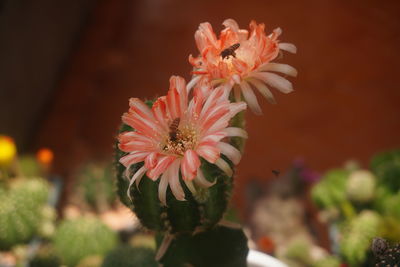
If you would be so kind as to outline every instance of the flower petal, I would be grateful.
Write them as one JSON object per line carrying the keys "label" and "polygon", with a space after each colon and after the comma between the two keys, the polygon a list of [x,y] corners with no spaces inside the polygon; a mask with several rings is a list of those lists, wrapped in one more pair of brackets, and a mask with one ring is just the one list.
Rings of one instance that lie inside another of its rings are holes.
{"label": "flower petal", "polygon": [[144,160],[150,152],[146,152],[138,151],[137,152],[133,152],[120,158],[119,162],[124,166],[127,167],[131,165],[139,162],[144,161]]}
{"label": "flower petal", "polygon": [[152,110],[154,118],[158,121],[159,125],[166,131],[168,131],[168,121],[172,119],[168,117],[168,114],[166,104],[166,96],[161,96],[163,97],[160,97],[153,103]]}
{"label": "flower petal", "polygon": [[298,74],[296,69],[291,66],[287,64],[273,63],[268,63],[261,65],[258,69],[258,71],[269,71],[278,72],[294,77],[298,76],[296,75]]}
{"label": "flower petal", "polygon": [[[146,170],[145,166],[143,166],[138,170],[136,172],[130,180],[129,185],[127,191],[128,198],[132,200],[130,192],[130,189],[133,184],[135,181],[136,180],[140,180],[144,175],[147,169]],[[137,183],[138,185],[138,182]]]}
{"label": "flower petal", "polygon": [[196,184],[203,188],[207,188],[212,186],[216,183],[216,179],[214,179],[214,182],[209,182],[205,177],[203,173],[200,168],[197,171],[197,175],[195,179],[194,180]]}
{"label": "flower petal", "polygon": [[247,133],[244,129],[236,127],[228,127],[223,130],[226,134],[226,136],[235,137],[240,137],[248,139],[248,135]]}
{"label": "flower petal", "polygon": [[220,150],[221,153],[225,155],[236,165],[240,162],[241,156],[241,155],[240,151],[236,149],[236,148],[229,144],[224,142],[219,142],[217,145],[217,146]]}
{"label": "flower petal", "polygon": [[147,169],[151,169],[155,167],[157,163],[158,158],[158,154],[157,152],[153,152],[151,153],[146,157],[145,162],[145,166]]}
{"label": "flower petal", "polygon": [[199,145],[197,149],[196,150],[197,154],[202,157],[206,160],[211,163],[215,163],[215,162],[220,156],[220,152],[218,148],[214,146],[208,145]]}
{"label": "flower petal", "polygon": [[297,53],[297,49],[295,45],[290,43],[279,43],[279,49],[295,54]]}
{"label": "flower petal", "polygon": [[263,81],[273,87],[286,94],[292,92],[293,90],[292,84],[286,79],[276,74],[267,72],[258,72],[250,74],[250,76],[257,78]]}
{"label": "flower petal", "polygon": [[199,75],[192,77],[192,78],[188,84],[186,85],[186,89],[188,93],[191,91],[191,90],[198,82],[202,77],[201,75]]}
{"label": "flower petal", "polygon": [[178,160],[176,160],[170,167],[168,171],[169,175],[169,184],[172,192],[176,199],[181,201],[185,200],[185,195],[182,187],[180,182],[179,175],[179,171],[180,161]]}
{"label": "flower petal", "polygon": [[160,202],[165,206],[167,206],[166,201],[166,197],[167,189],[170,177],[170,172],[166,171],[168,172],[164,172],[161,177],[158,189],[158,194]]}
{"label": "flower petal", "polygon": [[147,176],[153,180],[155,180],[173,163],[176,158],[175,156],[169,155],[170,156],[165,156],[158,161],[156,166],[152,169],[148,170],[147,175]]}
{"label": "flower petal", "polygon": [[251,110],[257,115],[261,115],[262,113],[261,107],[259,105],[256,97],[253,91],[250,86],[244,79],[240,85],[241,85],[242,92],[245,99]]}
{"label": "flower petal", "polygon": [[257,88],[260,93],[272,104],[276,104],[276,101],[272,93],[264,83],[257,79],[249,79],[249,81],[253,86]]}
{"label": "flower petal", "polygon": [[196,190],[193,184],[193,181],[189,180],[183,180],[188,188],[192,194],[195,194],[196,192]]}
{"label": "flower petal", "polygon": [[187,180],[192,180],[196,177],[196,172],[200,165],[201,164],[198,155],[192,150],[190,149],[185,152],[181,166],[182,179]]}
{"label": "flower petal", "polygon": [[220,168],[222,170],[230,177],[233,175],[233,172],[229,165],[226,161],[221,158],[218,158],[215,162],[214,164]]}

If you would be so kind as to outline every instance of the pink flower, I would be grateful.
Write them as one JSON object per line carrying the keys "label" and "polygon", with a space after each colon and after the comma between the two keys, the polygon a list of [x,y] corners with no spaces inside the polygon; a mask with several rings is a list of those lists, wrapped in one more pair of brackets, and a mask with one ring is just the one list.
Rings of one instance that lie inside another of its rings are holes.
{"label": "pink flower", "polygon": [[[185,195],[179,180],[179,173],[190,190],[194,192],[195,188],[192,181],[198,186],[206,188],[214,184],[206,180],[200,168],[200,157],[217,166],[231,177],[232,171],[228,163],[220,157],[221,153],[225,155],[236,165],[240,160],[241,154],[237,149],[222,140],[226,137],[234,136],[247,137],[247,133],[242,129],[234,127],[228,127],[230,119],[236,114],[246,108],[245,102],[230,103],[228,97],[230,92],[229,88],[220,86],[212,91],[207,95],[198,90],[189,102],[185,79],[174,75],[170,79],[170,88],[167,95],[159,98],[155,101],[151,109],[138,98],[130,98],[130,110],[122,116],[123,122],[136,130],[124,132],[119,135],[119,149],[128,153],[119,160],[127,169],[126,173],[130,181],[128,192],[129,197],[130,187],[135,181],[137,186],[144,174],[153,180],[157,180],[161,176],[159,187],[159,199],[166,206],[166,193],[168,184],[177,200],[184,200]],[[130,177],[129,171],[130,165],[144,161],[143,166]]]}
{"label": "pink flower", "polygon": [[286,79],[272,72],[282,73],[291,76],[296,76],[297,72],[294,68],[286,64],[270,63],[280,54],[280,50],[284,50],[292,53],[296,53],[296,48],[293,44],[285,43],[279,43],[278,38],[282,31],[280,28],[275,29],[268,37],[264,32],[265,24],[257,24],[254,20],[250,24],[250,33],[246,30],[240,29],[237,23],[232,19],[228,19],[223,22],[225,28],[221,33],[218,40],[209,22],[201,23],[195,34],[195,39],[200,55],[196,58],[191,55],[189,57],[189,61],[194,67],[194,76],[188,85],[188,91],[196,84],[205,80],[210,81],[213,85],[222,84],[227,84],[234,87],[234,92],[236,101],[240,100],[242,94],[252,111],[258,114],[262,113],[256,97],[253,91],[253,88],[257,89],[263,96],[273,103],[275,102],[274,98],[267,85],[275,88],[284,93],[288,93],[293,91],[292,84]]}

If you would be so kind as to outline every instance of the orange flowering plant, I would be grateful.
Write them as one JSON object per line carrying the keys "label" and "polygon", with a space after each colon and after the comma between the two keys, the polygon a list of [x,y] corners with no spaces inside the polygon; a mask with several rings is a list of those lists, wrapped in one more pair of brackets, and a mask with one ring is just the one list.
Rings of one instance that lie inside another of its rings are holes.
{"label": "orange flowering plant", "polygon": [[277,39],[281,33],[281,29],[275,29],[269,36],[264,33],[265,26],[252,21],[249,30],[240,29],[237,23],[230,18],[223,22],[225,27],[218,39],[209,23],[201,23],[195,34],[195,39],[199,53],[198,57],[189,56],[189,61],[193,67],[192,78],[187,85],[183,77],[171,76],[169,89],[166,94],[153,101],[144,102],[136,98],[129,99],[129,110],[121,116],[123,124],[119,133],[116,147],[118,188],[121,200],[136,213],[142,224],[149,229],[165,233],[164,240],[158,251],[158,259],[161,259],[172,241],[180,235],[209,231],[216,225],[224,224],[223,215],[227,208],[233,186],[234,167],[239,163],[242,156],[242,147],[237,139],[247,139],[247,133],[244,129],[243,112],[248,107],[257,114],[261,114],[261,109],[253,90],[257,90],[272,103],[274,98],[268,86],[273,87],[284,93],[290,93],[293,89],[289,80],[275,73],[297,76],[297,71],[290,65],[272,62],[284,51],[295,53],[297,48],[292,44],[282,43]]}

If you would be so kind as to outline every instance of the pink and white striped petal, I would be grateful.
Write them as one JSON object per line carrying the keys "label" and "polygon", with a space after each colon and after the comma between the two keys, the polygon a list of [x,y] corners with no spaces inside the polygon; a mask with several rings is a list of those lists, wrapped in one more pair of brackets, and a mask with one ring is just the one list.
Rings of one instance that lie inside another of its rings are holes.
{"label": "pink and white striped petal", "polygon": [[159,159],[156,166],[152,169],[148,170],[147,175],[147,176],[153,180],[157,180],[157,179],[172,163],[176,158],[177,157],[173,156],[169,155],[170,156],[164,156],[163,158]]}
{"label": "pink and white striped petal", "polygon": [[199,168],[197,171],[197,175],[194,181],[197,185],[203,188],[208,188],[212,186],[216,183],[216,178],[213,182],[209,182],[205,177],[201,169]]}
{"label": "pink and white striped petal", "polygon": [[217,146],[220,150],[220,152],[226,156],[236,165],[240,162],[241,156],[241,155],[240,151],[231,145],[227,143],[223,142],[219,142],[217,145]]}
{"label": "pink and white striped petal", "polygon": [[206,160],[211,163],[215,163],[216,161],[220,156],[220,152],[218,148],[217,147],[205,144],[200,144],[196,150],[197,154]]}
{"label": "pink and white striped petal", "polygon": [[292,84],[286,79],[276,74],[267,72],[257,72],[251,74],[251,77],[257,78],[263,81],[273,87],[286,94],[292,92],[293,90]]}
{"label": "pink and white striped petal", "polygon": [[176,199],[181,201],[185,200],[185,195],[179,179],[179,170],[180,162],[179,160],[175,160],[171,165],[169,169],[169,184],[172,192]]}
{"label": "pink and white striped petal", "polygon": [[296,69],[291,66],[287,64],[273,63],[265,63],[258,68],[258,71],[269,71],[278,72],[294,77],[298,76],[296,75],[298,74]]}
{"label": "pink and white striped petal", "polygon": [[184,155],[181,167],[182,178],[185,180],[193,180],[196,176],[197,169],[198,169],[201,163],[199,158],[195,151],[191,150],[187,150]]}
{"label": "pink and white striped petal", "polygon": [[228,127],[223,130],[226,134],[226,136],[233,137],[239,137],[247,139],[248,138],[248,134],[247,133],[244,129],[236,127]]}
{"label": "pink and white striped petal", "polygon": [[240,84],[244,98],[252,111],[257,115],[262,115],[262,112],[261,108],[258,103],[257,99],[253,91],[250,86],[247,82],[243,80],[241,84]]}
{"label": "pink and white striped petal", "polygon": [[134,182],[137,181],[136,183],[137,185],[140,181],[142,177],[143,177],[147,170],[143,165],[130,179],[129,185],[127,190],[127,194],[130,199],[131,199],[130,189]]}
{"label": "pink and white striped petal", "polygon": [[253,78],[248,81],[256,88],[257,88],[260,93],[272,104],[276,104],[276,101],[272,93],[269,89],[264,83],[257,79]]}
{"label": "pink and white striped petal", "polygon": [[295,54],[297,53],[297,49],[295,45],[290,43],[280,43],[279,46],[280,49],[291,53]]}

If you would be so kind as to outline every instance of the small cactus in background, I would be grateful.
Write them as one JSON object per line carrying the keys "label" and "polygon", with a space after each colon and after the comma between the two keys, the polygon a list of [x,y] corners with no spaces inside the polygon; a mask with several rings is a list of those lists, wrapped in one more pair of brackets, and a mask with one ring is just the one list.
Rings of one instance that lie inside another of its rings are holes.
{"label": "small cactus in background", "polygon": [[317,184],[313,187],[312,192],[312,197],[314,201],[319,207],[323,208],[327,208],[331,207],[338,206],[346,200],[346,194],[345,190],[347,179],[350,173],[346,170],[340,169],[334,169],[326,173]]}
{"label": "small cactus in background", "polygon": [[352,172],[348,178],[346,185],[346,190],[349,200],[359,203],[366,203],[372,201],[375,195],[376,183],[376,179],[374,175],[370,171],[364,170],[356,170]]}
{"label": "small cactus in background", "polygon": [[395,193],[400,190],[400,150],[393,150],[391,151],[385,152],[377,155],[373,158],[370,165],[372,170],[378,178],[378,183],[385,186],[393,192]]}
{"label": "small cactus in background", "polygon": [[42,179],[37,178],[33,179],[20,179],[13,180],[8,189],[0,188],[0,249],[8,249],[15,245],[29,241],[34,235],[40,234],[40,227],[44,221],[48,221],[45,217],[43,211],[49,195],[49,184]]}
{"label": "small cactus in background", "polygon": [[155,253],[153,249],[142,247],[132,247],[127,245],[123,245],[113,250],[106,255],[103,262],[102,267],[116,267],[114,266],[123,267],[156,267],[159,265],[155,259]]}
{"label": "small cactus in background", "polygon": [[365,261],[367,257],[367,253],[370,246],[371,240],[380,233],[381,227],[382,219],[380,215],[373,211],[368,210],[364,210],[356,217],[346,224],[345,223],[344,228],[341,234],[340,246],[340,250],[343,256],[350,265],[351,266],[359,266]]}
{"label": "small cactus in background", "polygon": [[115,246],[117,241],[117,237],[115,233],[100,221],[93,217],[83,217],[78,219],[63,221],[57,230],[54,237],[54,244],[57,255],[61,258],[63,263],[69,266],[74,266],[79,263],[83,259],[92,255],[98,255],[103,256]]}
{"label": "small cactus in background", "polygon": [[92,209],[96,211],[103,211],[108,209],[115,203],[116,197],[114,186],[113,178],[113,170],[111,165],[106,165],[104,164],[91,162],[86,164],[82,167],[77,175],[77,185],[76,183],[78,197],[80,202],[82,201],[86,204]]}
{"label": "small cactus in background", "polygon": [[396,267],[400,266],[400,243],[396,244],[392,246],[385,240],[381,238],[374,238],[371,246],[371,250],[372,250],[376,258],[376,267],[385,267],[389,266],[392,267]]}
{"label": "small cactus in background", "polygon": [[316,261],[310,266],[315,267],[338,267],[342,266],[339,258],[335,256],[329,256],[322,259]]}

